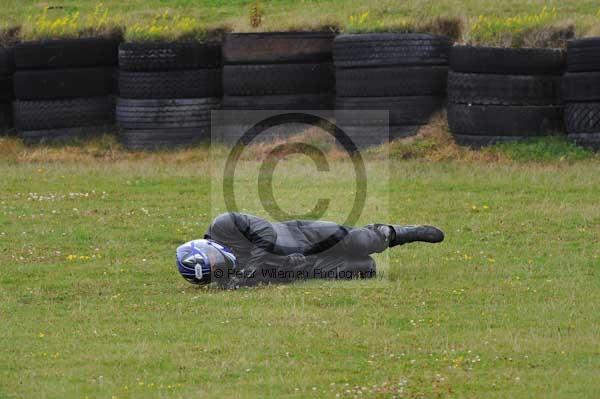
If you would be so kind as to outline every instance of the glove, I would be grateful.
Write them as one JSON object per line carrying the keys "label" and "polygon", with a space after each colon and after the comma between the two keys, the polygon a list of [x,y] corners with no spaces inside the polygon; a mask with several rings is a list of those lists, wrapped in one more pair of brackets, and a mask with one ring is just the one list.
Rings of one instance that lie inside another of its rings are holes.
{"label": "glove", "polygon": [[300,253],[296,253],[288,255],[287,256],[287,261],[285,267],[288,269],[296,269],[301,267],[305,265],[306,261],[306,259],[304,255]]}

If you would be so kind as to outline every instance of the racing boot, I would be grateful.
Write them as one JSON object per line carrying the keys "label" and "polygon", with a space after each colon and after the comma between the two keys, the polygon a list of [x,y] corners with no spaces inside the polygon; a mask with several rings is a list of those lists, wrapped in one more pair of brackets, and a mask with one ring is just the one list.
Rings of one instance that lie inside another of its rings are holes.
{"label": "racing boot", "polygon": [[444,240],[444,233],[439,229],[433,226],[423,225],[409,225],[405,226],[397,225],[390,225],[392,233],[390,239],[389,248],[409,243],[416,242],[439,243]]}

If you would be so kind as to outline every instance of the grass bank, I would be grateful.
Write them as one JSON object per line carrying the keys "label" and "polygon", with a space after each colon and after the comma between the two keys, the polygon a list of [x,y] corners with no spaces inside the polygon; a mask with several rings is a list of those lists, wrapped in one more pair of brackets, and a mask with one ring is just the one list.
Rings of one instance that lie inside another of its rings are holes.
{"label": "grass bank", "polygon": [[[385,220],[439,224],[447,233],[447,241],[440,246],[414,245],[395,249],[380,261],[381,279],[362,282],[321,282],[225,292],[194,288],[178,276],[173,265],[173,250],[179,243],[202,235],[215,209],[223,209],[223,203],[210,205],[210,169],[206,151],[200,149],[175,154],[125,155],[104,146],[101,153],[83,149],[69,158],[59,149],[40,149],[1,159],[0,204],[0,354],[0,397],[223,397],[353,397],[357,395],[372,397],[596,397],[600,391],[599,318],[596,306],[599,301],[600,165],[597,159],[533,162],[468,158],[431,162],[425,158],[402,161],[398,156],[390,164],[390,181],[374,179],[374,198],[390,198],[389,205],[366,207],[360,222]],[[298,201],[298,188],[314,182],[313,165],[297,159],[276,169],[277,195],[283,206],[311,206]],[[333,163],[336,176],[325,193],[344,199],[353,182],[349,164]],[[250,160],[240,174],[239,192],[250,192],[255,188],[250,171],[256,168]],[[244,201],[244,211],[263,213],[253,201]],[[376,170],[382,161],[376,156],[368,165]]]}
{"label": "grass bank", "polygon": [[[298,2],[288,0],[266,1],[169,0],[127,1],[106,0],[100,4],[87,0],[70,0],[57,5],[30,0],[6,0],[0,10],[0,27],[22,26],[22,38],[27,39],[105,31],[108,26],[112,32],[114,27],[124,28],[130,40],[172,39],[179,37],[202,37],[206,30],[225,27],[238,31],[259,31],[301,29],[314,29],[324,26],[334,26],[346,32],[393,30],[397,31],[430,30],[456,34],[459,41],[507,46],[560,46],[568,37],[600,34],[600,6],[592,0],[569,0],[560,2],[539,0],[529,1],[508,0],[501,3],[490,0],[451,0],[442,2],[430,0],[391,1],[351,0],[309,0]],[[437,18],[442,18],[445,22],[440,24]]]}

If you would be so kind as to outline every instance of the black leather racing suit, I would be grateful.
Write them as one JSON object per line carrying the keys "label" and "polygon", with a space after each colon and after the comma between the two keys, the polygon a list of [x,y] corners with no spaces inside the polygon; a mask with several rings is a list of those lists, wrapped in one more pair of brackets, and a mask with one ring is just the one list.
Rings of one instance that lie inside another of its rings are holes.
{"label": "black leather racing suit", "polygon": [[[347,227],[332,222],[320,221],[306,221],[296,220],[278,223],[271,223],[261,218],[246,214],[231,212],[217,216],[210,226],[205,236],[230,248],[237,257],[237,264],[234,272],[241,284],[248,285],[271,281],[289,281],[297,279],[324,278],[374,278],[376,271],[375,261],[368,255],[381,252],[388,248],[387,238],[375,228],[379,225],[370,225],[360,228]],[[293,270],[286,267],[289,254],[304,254],[306,261],[302,266]]]}

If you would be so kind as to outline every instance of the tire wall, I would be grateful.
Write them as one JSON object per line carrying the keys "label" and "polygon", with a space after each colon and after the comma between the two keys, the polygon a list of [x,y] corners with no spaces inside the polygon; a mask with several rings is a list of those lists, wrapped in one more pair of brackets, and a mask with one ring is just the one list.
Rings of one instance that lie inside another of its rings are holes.
{"label": "tire wall", "polygon": [[[234,111],[285,110],[330,110],[333,105],[333,96],[335,87],[332,60],[332,47],[334,34],[330,32],[273,32],[269,33],[239,33],[226,35],[223,50],[224,67],[223,72],[223,110],[228,111],[226,120],[221,121],[220,140],[229,143],[235,142],[245,130],[248,120],[236,118]],[[272,128],[258,136],[256,140],[266,140],[298,133],[304,130],[305,126],[292,126],[288,125]]]}
{"label": "tire wall", "polygon": [[13,126],[12,110],[13,90],[13,48],[8,48],[0,47],[0,135],[8,133]]}
{"label": "tire wall", "polygon": [[37,143],[84,137],[111,130],[116,118],[123,143],[130,148],[150,149],[191,145],[210,137],[210,111],[221,108],[228,110],[295,110],[336,109],[337,122],[353,134],[357,142],[367,145],[373,144],[369,131],[382,122],[358,117],[357,110],[387,110],[391,139],[414,134],[438,110],[447,105],[449,129],[460,144],[478,146],[566,132],[575,143],[598,150],[600,139],[600,37],[569,41],[566,51],[551,49],[509,49],[452,45],[450,39],[427,34],[368,34],[335,36],[331,32],[228,34],[223,43],[121,43],[112,39],[50,40],[20,43],[13,48],[0,48],[0,132],[5,133],[13,126],[26,143]]}
{"label": "tire wall", "polygon": [[26,143],[31,144],[61,141],[85,138],[112,131],[114,124],[114,97],[116,93],[117,52],[119,42],[114,39],[99,39],[68,39],[18,43],[14,49],[14,90],[15,100],[13,105],[14,121],[18,133]]}
{"label": "tire wall", "polygon": [[222,88],[221,47],[220,43],[207,43],[189,42],[173,43],[164,42],[160,43],[124,43],[119,48],[119,96],[116,107],[116,117],[119,128],[120,139],[126,148],[133,150],[154,150],[164,148],[181,148],[210,140],[211,112],[220,108]]}
{"label": "tire wall", "polygon": [[[335,38],[333,53],[336,75],[336,97],[335,106],[337,123],[356,144],[362,147],[379,144],[383,141],[414,135],[422,125],[426,124],[434,112],[442,108],[445,96],[449,54],[451,43],[449,38],[425,34],[404,34],[384,33],[379,34],[341,35]],[[388,111],[389,117],[382,121],[379,113],[368,114],[368,110],[379,110]]]}
{"label": "tire wall", "polygon": [[567,72],[563,78],[563,99],[565,103],[565,125],[569,138],[576,144],[598,151],[600,150],[600,38],[587,38],[568,42],[567,50]]}
{"label": "tire wall", "polygon": [[448,93],[447,111],[449,128],[458,144],[477,147],[504,142],[521,140],[533,137],[563,133],[563,106],[561,100],[561,77],[565,67],[565,55],[562,50],[546,49],[514,49],[459,46],[454,46],[451,52],[447,87]]}
{"label": "tire wall", "polygon": [[14,123],[18,133],[26,143],[31,144],[81,139],[112,131],[114,127],[114,107],[116,90],[117,52],[119,41],[115,39],[96,38],[98,39],[65,39],[18,43],[14,49],[14,88],[15,100],[13,106]]}

